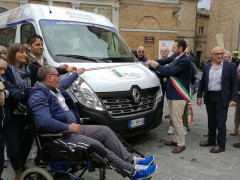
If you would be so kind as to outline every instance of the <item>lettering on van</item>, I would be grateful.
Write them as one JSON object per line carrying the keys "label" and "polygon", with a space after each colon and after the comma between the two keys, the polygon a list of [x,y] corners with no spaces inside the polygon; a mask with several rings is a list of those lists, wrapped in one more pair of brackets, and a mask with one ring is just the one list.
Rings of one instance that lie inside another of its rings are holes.
{"label": "lettering on van", "polygon": [[111,70],[115,76],[116,75],[119,79],[120,78],[128,80],[135,79],[139,79],[141,77],[138,73],[134,72],[121,72],[121,73],[115,69],[111,69]]}
{"label": "lettering on van", "polygon": [[66,10],[66,15],[70,17],[71,18],[79,18],[84,19],[93,20],[92,16],[82,13],[70,11],[71,10]]}

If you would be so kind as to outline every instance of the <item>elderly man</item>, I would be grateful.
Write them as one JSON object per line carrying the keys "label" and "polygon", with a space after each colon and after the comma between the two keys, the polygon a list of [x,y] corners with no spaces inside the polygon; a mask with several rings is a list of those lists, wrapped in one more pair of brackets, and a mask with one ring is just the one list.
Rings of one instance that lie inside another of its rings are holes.
{"label": "elderly man", "polygon": [[143,62],[147,62],[148,60],[149,59],[145,57],[145,48],[143,46],[139,46],[137,49],[137,57],[139,61]]}
{"label": "elderly man", "polygon": [[223,60],[224,55],[224,51],[222,47],[217,46],[212,49],[211,54],[213,61],[211,61],[207,64],[204,67],[202,78],[199,85],[197,97],[197,104],[201,107],[202,103],[203,92],[204,94],[204,102],[206,106],[208,117],[208,130],[209,128],[208,136],[208,140],[204,142],[200,143],[200,146],[215,146],[209,150],[212,153],[219,153],[225,151],[226,133],[226,124],[228,109],[229,106],[236,106],[238,98],[238,86],[237,71],[236,67],[233,63]]}
{"label": "elderly man", "polygon": [[176,39],[173,44],[172,51],[175,57],[171,65],[169,65],[166,67],[161,65],[155,61],[150,61],[150,65],[163,75],[170,78],[167,84],[167,93],[168,105],[170,113],[170,117],[173,123],[174,132],[174,136],[172,141],[165,142],[165,145],[170,146],[177,146],[173,149],[172,153],[179,153],[185,150],[185,138],[184,131],[183,122],[182,118],[187,101],[190,100],[185,98],[189,96],[190,80],[191,74],[191,63],[188,57],[184,53],[185,48],[186,50],[187,45],[185,40],[181,39]]}
{"label": "elderly man", "polygon": [[38,69],[38,78],[39,82],[36,83],[36,87],[27,89],[25,94],[29,97],[27,102],[29,109],[37,120],[40,126],[40,131],[45,132],[51,132],[72,131],[72,134],[68,138],[59,140],[59,143],[64,143],[74,145],[77,147],[79,143],[100,148],[106,153],[106,158],[111,161],[114,165],[120,169],[125,169],[135,179],[141,179],[151,177],[156,170],[157,166],[155,165],[150,165],[154,159],[153,155],[147,158],[138,158],[129,153],[111,129],[105,126],[93,125],[80,125],[80,118],[74,103],[71,98],[65,90],[77,79],[79,74],[81,74],[86,70],[82,69],[79,69],[71,75],[59,82],[60,78],[56,69],[50,66],[44,66]]}

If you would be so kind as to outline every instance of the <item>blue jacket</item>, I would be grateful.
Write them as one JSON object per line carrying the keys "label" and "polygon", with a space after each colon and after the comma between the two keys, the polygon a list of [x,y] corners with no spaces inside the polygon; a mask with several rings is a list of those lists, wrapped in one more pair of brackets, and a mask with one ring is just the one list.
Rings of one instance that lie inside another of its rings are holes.
{"label": "blue jacket", "polygon": [[5,90],[7,90],[9,94],[7,98],[6,97],[4,106],[0,106],[0,129],[9,121],[11,114],[11,104],[13,104],[19,101],[22,97],[23,96],[21,91],[14,85],[10,84],[4,77],[2,77],[3,81],[2,81],[5,87]]}
{"label": "blue jacket", "polygon": [[[56,98],[47,90],[42,87],[31,87],[33,88],[28,88],[24,91],[28,99],[27,102],[29,112],[34,115],[40,126],[40,127],[39,131],[44,132],[59,132],[68,130],[68,124],[67,117],[64,110],[60,107]],[[70,96],[68,94],[65,90],[66,89],[78,78],[78,75],[75,71],[73,74],[60,81],[60,87],[59,89],[64,97],[66,103],[69,108],[70,111],[75,115],[76,119],[77,122],[80,123],[80,118],[74,103]]]}
{"label": "blue jacket", "polygon": [[[188,92],[189,92],[190,83],[191,73],[191,62],[188,57],[184,54],[183,53],[176,61],[176,62],[171,65],[167,66],[162,66],[160,63],[157,67],[156,70],[162,74],[164,76],[169,78],[170,76],[174,76],[178,79]],[[184,98],[182,96],[176,89],[171,82],[171,81],[168,80],[167,87],[167,98],[170,100],[184,100]],[[172,57],[170,57],[168,61],[169,62],[173,61],[172,60]],[[162,64],[164,62],[163,60]]]}
{"label": "blue jacket", "polygon": [[[232,101],[237,102],[238,98],[238,87],[237,70],[236,65],[230,62],[226,61],[224,61],[223,64],[222,72],[221,87],[221,94],[222,100],[224,107],[228,107],[229,106],[229,102]],[[205,65],[203,71],[202,78],[199,85],[198,90],[197,98],[202,98],[204,92],[204,102],[206,105],[207,101],[208,93],[209,73],[210,70],[212,65],[212,61]]]}

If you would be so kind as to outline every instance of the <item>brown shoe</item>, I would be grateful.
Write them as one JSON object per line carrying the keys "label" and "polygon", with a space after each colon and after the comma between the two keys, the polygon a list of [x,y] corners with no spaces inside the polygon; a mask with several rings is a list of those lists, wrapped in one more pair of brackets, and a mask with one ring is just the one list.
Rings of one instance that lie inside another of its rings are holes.
{"label": "brown shoe", "polygon": [[204,141],[206,142],[202,142],[201,141],[200,146],[206,147],[207,146],[216,146],[216,142],[212,142]]}
{"label": "brown shoe", "polygon": [[225,150],[225,148],[221,148],[218,146],[216,146],[211,149],[210,150],[211,153],[218,153],[226,151]]}
{"label": "brown shoe", "polygon": [[175,147],[172,151],[172,153],[180,153],[185,150],[185,146],[179,146]]}
{"label": "brown shoe", "polygon": [[20,178],[23,172],[22,171],[18,171],[20,172],[15,173],[15,180],[20,180]]}
{"label": "brown shoe", "polygon": [[230,132],[231,137],[232,136],[234,136],[238,134],[238,130],[234,129]]}
{"label": "brown shoe", "polygon": [[177,146],[177,143],[172,141],[166,141],[164,144],[167,146]]}

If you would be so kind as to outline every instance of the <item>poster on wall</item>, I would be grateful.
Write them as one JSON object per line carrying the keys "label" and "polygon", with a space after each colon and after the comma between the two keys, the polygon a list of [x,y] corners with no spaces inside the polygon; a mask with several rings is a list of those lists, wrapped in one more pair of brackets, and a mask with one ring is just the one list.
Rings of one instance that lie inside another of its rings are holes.
{"label": "poster on wall", "polygon": [[174,53],[170,50],[172,50],[172,45],[173,47],[174,40],[159,40],[159,60],[161,58],[160,51],[161,47],[168,47],[169,51],[169,56],[170,56]]}

